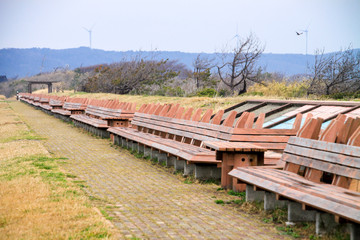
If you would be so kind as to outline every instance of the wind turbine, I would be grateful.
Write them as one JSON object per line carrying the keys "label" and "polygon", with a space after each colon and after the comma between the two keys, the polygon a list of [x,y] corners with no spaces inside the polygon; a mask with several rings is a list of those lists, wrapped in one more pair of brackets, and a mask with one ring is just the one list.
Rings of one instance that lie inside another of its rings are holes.
{"label": "wind turbine", "polygon": [[238,48],[239,43],[240,35],[239,37],[238,30],[238,25],[237,23],[236,30],[236,32],[235,36],[230,40],[236,39],[236,42]]}
{"label": "wind turbine", "polygon": [[89,46],[91,50],[92,46],[92,29],[94,28],[95,24],[89,29],[88,29],[84,27],[83,26],[84,30],[86,30],[89,34],[89,41],[90,45]]}
{"label": "wind turbine", "polygon": [[308,34],[309,30],[308,32],[309,24],[305,30],[300,30],[300,32],[295,31],[297,32],[295,33],[299,36],[303,34],[304,33],[305,33],[306,39],[306,58],[308,54]]}
{"label": "wind turbine", "polygon": [[[303,34],[304,33],[305,33],[306,41],[306,65],[308,68],[309,63],[308,65],[308,31],[309,33],[308,29],[310,24],[309,23],[305,30],[300,30],[300,32],[296,32],[297,35],[299,36]],[[306,69],[306,74],[307,72],[307,68]]]}

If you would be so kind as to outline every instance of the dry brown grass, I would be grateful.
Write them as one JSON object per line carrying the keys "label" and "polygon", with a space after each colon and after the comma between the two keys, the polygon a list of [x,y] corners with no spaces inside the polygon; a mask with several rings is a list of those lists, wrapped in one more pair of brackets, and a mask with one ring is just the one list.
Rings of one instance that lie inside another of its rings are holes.
{"label": "dry brown grass", "polygon": [[0,95],[0,100],[5,100],[7,98],[3,95]]}
{"label": "dry brown grass", "polygon": [[117,232],[92,204],[86,195],[77,184],[71,181],[75,176],[66,175],[60,168],[60,164],[67,160],[52,158],[39,139],[28,127],[5,102],[0,102],[0,228],[0,239],[86,239],[101,238],[105,239],[116,238]]}

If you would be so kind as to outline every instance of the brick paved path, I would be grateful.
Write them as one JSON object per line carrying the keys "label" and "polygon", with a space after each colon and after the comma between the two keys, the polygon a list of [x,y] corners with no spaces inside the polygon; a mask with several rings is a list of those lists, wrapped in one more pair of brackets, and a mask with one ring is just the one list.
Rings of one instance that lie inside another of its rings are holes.
{"label": "brick paved path", "polygon": [[136,158],[123,149],[116,149],[110,146],[110,141],[93,137],[70,125],[22,103],[15,102],[10,104],[36,133],[47,138],[44,142],[46,148],[56,155],[69,158],[68,163],[64,165],[65,170],[77,176],[77,180],[84,180],[89,187],[88,191],[93,196],[108,201],[112,207],[104,208],[113,219],[111,221],[120,231],[124,238],[143,239],[285,239],[289,237],[280,235],[272,225],[263,223],[227,205],[223,206],[214,203],[215,199],[227,200],[236,198],[225,193],[216,192],[218,185],[186,184],[174,175],[165,171],[164,168],[152,165],[147,161]]}

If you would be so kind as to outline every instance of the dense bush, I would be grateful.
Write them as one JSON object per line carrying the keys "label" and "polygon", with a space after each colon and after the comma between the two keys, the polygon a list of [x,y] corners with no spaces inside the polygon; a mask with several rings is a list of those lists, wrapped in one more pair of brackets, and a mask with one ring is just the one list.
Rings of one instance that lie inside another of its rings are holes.
{"label": "dense bush", "polygon": [[204,88],[204,89],[197,91],[196,95],[202,97],[213,97],[217,95],[217,91],[215,89],[211,88]]}
{"label": "dense bush", "polygon": [[287,98],[296,98],[307,97],[308,82],[306,81],[292,82],[280,81],[282,82],[273,81],[269,82],[265,85],[259,84],[257,83],[252,86],[248,88],[248,94],[252,95],[267,96],[275,96]]}

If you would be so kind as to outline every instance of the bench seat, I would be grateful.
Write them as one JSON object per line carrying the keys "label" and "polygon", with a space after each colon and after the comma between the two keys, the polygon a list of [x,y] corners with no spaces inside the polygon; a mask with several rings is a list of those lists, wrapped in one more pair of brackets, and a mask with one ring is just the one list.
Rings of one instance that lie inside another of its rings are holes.
{"label": "bench seat", "polygon": [[71,115],[71,111],[62,109],[52,109],[51,112],[59,114],[65,116],[69,116]]}
{"label": "bench seat", "polygon": [[141,132],[131,128],[125,128],[117,127],[115,128],[109,128],[108,131],[113,134],[120,136],[129,140],[137,142],[147,146],[151,148],[154,148],[178,157],[188,161],[192,163],[217,163],[222,162],[215,159],[215,152],[205,148],[201,148],[197,146],[177,141],[170,139],[163,138],[159,136],[147,133]]}
{"label": "bench seat", "polygon": [[52,111],[50,110],[52,110],[52,106],[45,104],[41,104],[40,107],[46,110]]}
{"label": "bench seat", "polygon": [[77,115],[72,115],[69,117],[77,121],[82,122],[95,127],[98,128],[108,128],[107,121],[90,117],[90,116],[83,114],[75,114]]}
{"label": "bench seat", "polygon": [[317,183],[307,180],[303,177],[288,171],[258,167],[242,167],[230,172],[231,176],[238,178],[242,181],[249,184],[254,185],[259,188],[275,193],[285,198],[300,202],[308,206],[337,215],[348,220],[360,223],[360,193],[336,186],[328,184]]}

